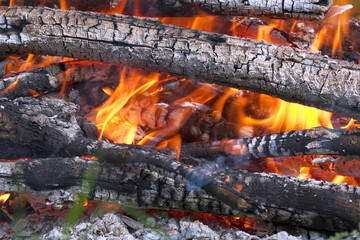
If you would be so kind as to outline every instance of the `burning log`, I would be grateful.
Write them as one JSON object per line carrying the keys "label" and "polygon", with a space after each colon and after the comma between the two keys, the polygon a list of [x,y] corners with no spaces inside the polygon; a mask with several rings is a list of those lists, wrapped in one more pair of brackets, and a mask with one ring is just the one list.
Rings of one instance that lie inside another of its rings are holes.
{"label": "burning log", "polygon": [[[360,135],[359,130],[349,131],[342,129],[330,129],[320,127],[308,130],[300,130],[243,139],[234,139],[218,141],[212,141],[205,143],[193,143],[184,145],[182,149],[186,152],[198,157],[205,157],[211,154],[221,153],[240,154],[241,156],[232,160],[230,164],[235,167],[242,161],[246,159],[261,159],[269,157],[306,156],[304,155],[337,155],[346,156],[345,160],[350,160],[360,157]],[[314,163],[320,163],[320,159],[314,159]]]}
{"label": "burning log", "polygon": [[71,85],[76,83],[88,81],[105,81],[112,82],[117,81],[118,76],[113,74],[116,67],[112,65],[96,63],[92,63],[87,61],[73,61],[69,62],[64,62],[50,65],[43,68],[38,68],[31,71],[23,72],[14,75],[0,80],[0,96],[12,99],[22,96],[31,96],[35,94],[41,95],[47,92],[52,92],[61,88],[65,84]]}
{"label": "burning log", "polygon": [[[263,16],[277,18],[289,18],[309,20],[318,20],[323,18],[325,13],[329,11],[332,1],[330,0],[318,0],[314,1],[308,0],[262,1],[237,1],[225,0],[220,2],[213,0],[166,0],[149,0],[143,2],[144,6],[153,6],[146,10],[146,16],[194,16],[199,15],[200,10],[204,10],[213,14],[239,16]],[[125,5],[124,11],[127,15],[128,12]]]}
{"label": "burning log", "polygon": [[[250,217],[274,222],[290,224],[312,228],[333,231],[356,228],[359,220],[360,212],[358,206],[360,202],[360,188],[339,184],[322,182],[308,179],[300,179],[269,174],[252,173],[241,171],[232,171],[225,169],[212,173],[218,181],[223,182],[226,178],[230,186],[236,187],[243,193],[260,202],[267,210],[266,214],[254,215],[250,213],[245,214],[221,202],[201,190],[189,190],[188,184],[193,182],[185,182],[180,178],[170,178],[161,174],[157,174],[145,164],[130,173],[125,169],[119,168],[105,162],[100,165],[94,188],[90,195],[90,199],[106,201],[113,201],[123,204],[133,204],[140,207],[163,209],[182,210],[213,213],[217,214]],[[94,162],[75,158],[54,158],[50,159],[41,159],[23,160],[15,162],[0,162],[0,190],[15,191],[20,187],[26,192],[46,197],[58,204],[74,199],[76,190],[82,179],[84,174]],[[203,170],[203,166],[193,168],[194,172]]]}
{"label": "burning log", "polygon": [[[277,0],[273,1],[249,1],[245,2],[239,1],[224,0],[220,2],[212,0],[190,0],[143,0],[141,8],[136,10],[148,16],[156,17],[177,16],[198,16],[203,11],[209,12],[213,14],[237,16],[262,16],[287,19],[288,18],[308,20],[319,20],[324,18],[324,14],[328,12],[331,6],[332,2],[331,0],[289,0],[281,1]],[[68,5],[72,6],[76,9],[92,10],[93,11],[97,8],[102,8],[98,6],[94,7],[92,3],[87,3],[88,6],[80,5],[75,1],[68,1]],[[134,10],[131,5],[133,5],[133,1],[127,1],[122,8],[124,14],[130,15],[134,15]],[[118,3],[117,5],[113,3],[113,8],[118,8],[117,6],[124,3]],[[106,6],[111,4],[105,2]]]}
{"label": "burning log", "polygon": [[[75,104],[67,104],[63,101],[55,99],[45,99],[18,98],[12,103],[4,101],[0,102],[1,108],[0,112],[1,120],[0,124],[2,127],[0,141],[1,145],[0,150],[0,158],[7,159],[23,157],[70,156],[95,155],[100,156],[108,162],[112,162],[121,165],[131,164],[132,165],[147,164],[159,169],[163,169],[162,173],[168,171],[171,177],[185,178],[192,175],[191,168],[174,161],[174,156],[172,157],[166,154],[144,149],[139,149],[135,146],[117,145],[101,141],[94,140],[94,136],[95,126],[85,120],[80,121],[80,125],[77,121]],[[212,195],[230,205],[231,207],[249,211],[258,211],[263,209],[255,203],[252,203],[247,197],[218,181],[208,176],[201,176],[207,184],[201,187]],[[12,104],[17,107],[16,108],[9,106]]]}
{"label": "burning log", "polygon": [[[18,98],[10,102],[6,100],[0,100],[1,127],[0,134],[0,158],[7,159],[14,159],[22,157],[73,156],[104,154],[110,159],[122,158],[122,145],[118,145],[97,141],[97,130],[94,124],[80,117],[77,113],[76,105],[52,98],[42,98],[38,99],[28,98]],[[208,143],[195,143],[184,146],[185,151],[196,156],[204,156],[204,153],[215,153],[224,152],[232,154],[240,154],[238,161],[246,159],[253,159],[271,157],[306,155],[327,155],[360,156],[359,149],[360,135],[357,130],[352,132],[340,129],[315,128],[311,130],[300,130],[252,138],[215,141]]]}
{"label": "burning log", "polygon": [[359,91],[358,81],[360,73],[360,67],[354,64],[325,57],[286,47],[276,46],[247,39],[243,39],[163,24],[153,20],[109,15],[97,13],[89,13],[36,8],[10,8],[1,15],[0,51],[4,54],[32,53],[50,55],[58,55],[111,63],[128,65],[134,67],[165,73],[177,76],[186,77],[258,92],[281,98],[288,101],[295,102],[346,115],[350,117],[359,118]]}

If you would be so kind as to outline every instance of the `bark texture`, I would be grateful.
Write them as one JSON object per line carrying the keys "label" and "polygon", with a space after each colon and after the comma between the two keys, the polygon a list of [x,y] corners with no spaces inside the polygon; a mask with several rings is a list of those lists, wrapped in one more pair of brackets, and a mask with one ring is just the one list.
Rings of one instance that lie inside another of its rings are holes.
{"label": "bark texture", "polygon": [[[0,139],[0,159],[14,159],[22,157],[75,156],[100,154],[114,162],[119,158],[124,158],[123,145],[110,144],[103,141],[97,141],[97,130],[94,124],[81,118],[77,111],[77,106],[55,98],[18,98],[12,101],[0,100],[0,114],[1,118]],[[348,131],[341,129],[314,128],[309,130],[300,130],[251,138],[213,141],[206,143],[195,143],[186,145],[182,148],[184,152],[193,156],[202,157],[216,153],[227,153],[240,155],[231,164],[247,160],[272,157],[307,155],[327,155],[360,156],[360,134],[358,130]]]}
{"label": "bark texture", "polygon": [[358,130],[352,131],[347,131],[344,129],[331,129],[319,127],[308,130],[300,130],[243,139],[235,139],[216,141],[212,141],[205,143],[192,143],[184,145],[182,150],[195,156],[205,157],[205,156],[217,153],[227,153],[244,155],[238,160],[234,160],[233,164],[236,166],[238,161],[242,161],[246,159],[261,159],[269,157],[306,156],[304,155],[337,155],[355,157],[359,158],[360,154],[360,134]]}
{"label": "bark texture", "polygon": [[360,66],[353,64],[306,52],[291,48],[261,43],[251,40],[210,33],[163,24],[154,20],[109,15],[97,13],[89,13],[36,8],[11,8],[0,16],[0,51],[4,54],[34,53],[48,55],[59,55],[109,63],[122,64],[138,68],[230,86],[254,91],[278,97],[288,101],[295,102],[342,114],[356,118],[360,118],[359,110],[360,94],[359,90]]}
{"label": "bark texture", "polygon": [[[5,159],[10,159],[22,157],[72,156],[93,155],[98,156],[108,162],[123,166],[137,166],[141,164],[145,164],[149,166],[153,166],[153,169],[160,169],[163,174],[184,179],[192,175],[192,170],[187,166],[176,161],[176,156],[147,149],[141,149],[137,146],[119,145],[109,143],[105,141],[97,141],[93,138],[96,133],[95,126],[85,120],[81,122],[77,118],[75,105],[71,104],[67,104],[63,101],[55,99],[42,100],[27,98],[19,98],[13,101],[17,107],[13,111],[9,111],[9,102],[5,101],[0,105],[4,111],[0,111],[2,132],[0,134],[0,158]],[[228,204],[232,207],[243,211],[256,212],[263,210],[262,208],[242,194],[210,176],[203,175],[199,177],[205,180],[206,184],[200,187],[216,198]]]}
{"label": "bark texture", "polygon": [[[267,210],[266,214],[253,215],[249,213],[245,214],[215,199],[202,190],[189,188],[189,182],[184,182],[178,178],[172,178],[156,173],[150,168],[145,165],[130,172],[107,163],[100,165],[94,189],[91,193],[91,199],[106,201],[115,201],[121,204],[133,204],[139,207],[214,213],[218,214],[250,217],[275,222],[331,231],[355,228],[360,220],[360,214],[358,206],[360,202],[360,189],[357,187],[340,184],[322,182],[308,179],[300,179],[269,174],[250,173],[241,171],[217,170],[213,175],[219,182],[227,178],[231,186],[242,186],[241,192],[259,201]],[[23,160],[15,162],[0,162],[0,190],[15,191],[20,187],[26,192],[46,197],[58,204],[74,199],[77,188],[90,165],[95,163],[77,158],[73,159],[59,158],[52,159],[41,159]],[[204,166],[198,166],[193,170],[201,172]]]}
{"label": "bark texture", "polygon": [[264,1],[252,0],[245,1],[237,0],[194,0],[196,1],[188,0],[177,0],[179,1],[170,0],[170,2],[175,2],[196,4],[200,8],[213,13],[230,15],[261,16],[265,16],[279,18],[290,18],[311,20],[315,20],[323,18],[325,13],[329,10],[332,2],[331,0],[314,0],[316,1],[308,0],[268,0]]}
{"label": "bark texture", "polygon": [[[145,16],[151,16],[155,17],[162,16],[194,16],[199,15],[201,10],[214,14],[222,15],[243,16],[263,16],[275,18],[288,18],[308,20],[318,20],[323,18],[325,13],[329,11],[332,1],[330,0],[318,0],[314,1],[308,0],[277,0],[263,1],[251,0],[249,1],[233,0],[163,0],[144,0],[138,10]],[[124,14],[134,14],[134,8],[129,0],[124,9]]]}
{"label": "bark texture", "polygon": [[[254,0],[247,1],[237,0],[155,0],[142,0],[140,6],[133,0],[127,0],[122,9],[122,13],[128,15],[134,15],[141,14],[142,16],[161,17],[172,17],[177,16],[181,17],[198,16],[204,11],[214,14],[221,15],[246,16],[262,16],[285,19],[288,18],[308,20],[319,20],[324,18],[324,14],[328,12],[331,6],[332,0],[268,0],[264,1]],[[110,4],[108,0],[104,0],[101,7],[96,1],[84,3],[83,1],[75,1],[71,0],[67,2],[68,8],[87,11],[109,11],[109,9],[115,11],[119,9],[118,6],[123,5],[123,1],[117,1],[119,4]],[[46,6],[57,8],[55,4],[45,3]]]}
{"label": "bark texture", "polygon": [[0,96],[12,99],[19,97],[31,96],[35,93],[43,94],[49,92],[59,91],[64,84],[69,85],[87,81],[97,82],[98,81],[105,81],[105,79],[110,82],[116,82],[118,75],[114,76],[115,66],[89,62],[85,61],[74,61],[70,62],[66,62],[50,65],[43,68],[35,69],[31,71],[23,72],[17,74],[6,78],[0,79]]}

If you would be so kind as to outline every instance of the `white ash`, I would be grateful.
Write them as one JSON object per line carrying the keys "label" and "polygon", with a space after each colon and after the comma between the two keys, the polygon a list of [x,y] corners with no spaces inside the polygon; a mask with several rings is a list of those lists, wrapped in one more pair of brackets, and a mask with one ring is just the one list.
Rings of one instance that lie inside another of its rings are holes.
{"label": "white ash", "polygon": [[[132,240],[139,239],[150,240],[173,239],[197,239],[230,240],[242,239],[245,240],[258,240],[262,239],[269,240],[291,240],[314,239],[325,239],[325,236],[319,233],[306,231],[300,236],[293,236],[284,231],[278,233],[270,236],[265,236],[261,237],[249,234],[243,231],[219,227],[220,226],[212,227],[204,224],[198,220],[194,220],[190,217],[185,217],[179,220],[173,218],[169,218],[167,213],[159,211],[152,216],[141,222],[119,213],[107,213],[100,217],[95,215],[90,217],[84,218],[76,225],[70,228],[70,236],[64,235],[64,221],[59,219],[53,222],[36,221],[36,217],[30,216],[23,220],[18,221],[12,226],[6,223],[1,225],[0,232],[0,239],[11,239],[15,237],[32,238],[35,236],[39,239],[87,239],[110,240]],[[6,234],[9,229],[13,230],[11,234]]]}

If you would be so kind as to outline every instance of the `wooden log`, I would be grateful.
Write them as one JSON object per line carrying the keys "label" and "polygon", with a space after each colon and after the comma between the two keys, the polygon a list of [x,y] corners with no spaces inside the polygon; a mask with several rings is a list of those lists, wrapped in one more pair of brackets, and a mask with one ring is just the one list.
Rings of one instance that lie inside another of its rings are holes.
{"label": "wooden log", "polygon": [[345,160],[351,160],[355,158],[360,159],[360,133],[358,129],[352,131],[348,131],[344,129],[330,129],[321,127],[305,130],[300,130],[268,135],[260,136],[252,138],[223,140],[219,141],[212,141],[205,143],[190,143],[182,146],[182,150],[187,153],[197,157],[206,157],[212,154],[227,153],[240,155],[240,158],[234,158],[228,163],[236,168],[237,165],[241,165],[241,162],[246,160],[263,159],[269,157],[283,157],[294,156],[317,155],[335,155],[346,156]]}
{"label": "wooden log", "polygon": [[[92,155],[100,151],[112,159],[116,159],[121,153],[121,146],[117,151],[119,145],[112,144],[100,141],[96,141],[97,137],[97,130],[94,124],[81,118],[77,112],[77,106],[59,99],[49,98],[18,98],[12,101],[0,100],[1,127],[0,132],[0,159],[13,159],[24,157],[71,156]],[[186,153],[202,157],[209,153],[221,153],[240,154],[240,159],[254,159],[270,157],[305,155],[327,155],[360,156],[360,135],[358,130],[348,131],[341,129],[314,128],[310,130],[300,130],[251,138],[216,141],[205,143],[194,143],[183,148]]]}
{"label": "wooden log", "polygon": [[[235,187],[252,198],[256,199],[267,209],[267,213],[255,215],[241,212],[224,204],[201,190],[191,190],[188,186],[189,182],[185,182],[177,178],[170,178],[155,172],[145,164],[134,169],[130,172],[107,163],[102,163],[90,199],[109,201],[115,201],[121,204],[133,204],[140,207],[174,210],[185,210],[194,212],[205,212],[225,215],[242,216],[260,219],[269,221],[330,231],[349,230],[355,228],[360,220],[360,214],[358,206],[360,202],[360,188],[343,184],[322,182],[309,179],[301,179],[290,177],[280,176],[273,174],[252,173],[241,171],[229,171],[224,168],[220,172],[218,166],[212,166],[218,169],[211,173],[220,181],[227,179],[230,185]],[[45,197],[60,204],[67,200],[74,200],[77,188],[89,166],[94,163],[78,158],[54,158],[50,159],[39,159],[23,160],[15,162],[0,162],[0,189],[7,191],[16,191],[20,188],[26,192]],[[193,168],[194,172],[200,172],[204,169],[204,165]]]}
{"label": "wooden log", "polygon": [[310,20],[318,20],[323,18],[325,13],[329,11],[332,1],[330,0],[319,0],[315,1],[305,0],[289,0],[281,1],[277,0],[273,1],[237,1],[225,0],[220,2],[213,0],[144,0],[137,9],[134,9],[133,1],[128,1],[123,10],[123,14],[135,15],[140,12],[144,16],[158,17],[161,16],[168,16],[172,17],[177,16],[199,16],[202,10],[212,14],[238,16],[263,16],[275,18],[288,18]]}
{"label": "wooden log", "polygon": [[178,76],[191,78],[271,95],[288,101],[295,102],[342,114],[351,117],[360,118],[359,103],[360,95],[359,91],[360,67],[354,64],[290,48],[261,43],[251,40],[210,33],[163,24],[153,20],[109,15],[97,13],[89,13],[36,8],[11,8],[0,16],[1,27],[0,34],[0,52],[4,54],[12,54],[31,53],[50,55],[57,55],[125,65]]}
{"label": "wooden log", "polygon": [[[252,1],[238,1],[224,0],[220,2],[215,0],[143,0],[140,6],[135,6],[134,0],[128,0],[123,7],[123,14],[132,15],[141,14],[142,16],[157,17],[172,17],[177,16],[181,17],[198,16],[204,11],[208,12],[212,14],[238,16],[262,16],[285,19],[288,18],[308,20],[318,20],[323,19],[325,14],[329,11],[333,0],[292,0]],[[104,1],[103,6],[99,6],[97,2],[84,3],[83,1],[69,0],[67,2],[68,8],[72,7],[78,10],[93,11],[97,10],[104,11],[116,11],[118,5],[124,4],[121,0],[117,5],[112,4],[107,0]],[[55,5],[48,4],[45,6],[55,7]]]}
{"label": "wooden log", "polygon": [[[17,98],[13,103],[16,107],[13,111],[9,111],[10,107],[9,102],[4,100],[0,104],[0,114],[1,120],[0,125],[2,130],[0,136],[0,159],[11,159],[23,157],[71,156],[94,155],[98,156],[109,162],[115,162],[122,165],[131,164],[139,164],[137,161],[157,167],[159,163],[162,169],[172,177],[176,176],[183,178],[191,174],[191,168],[176,161],[176,156],[146,149],[139,149],[135,146],[119,145],[109,143],[105,141],[97,141],[93,139],[96,132],[95,126],[85,120],[81,120],[77,119],[76,110],[76,106],[57,99],[45,99]],[[245,196],[222,183],[208,176],[202,176],[208,183],[204,186],[199,186],[220,200],[228,204],[232,207],[246,211],[257,212],[263,209]]]}
{"label": "wooden log", "polygon": [[5,97],[9,99],[13,99],[22,96],[32,96],[34,92],[36,93],[43,94],[46,92],[50,92],[59,91],[64,84],[70,85],[87,81],[104,81],[113,82],[117,81],[119,76],[116,73],[116,66],[98,63],[94,63],[86,61],[72,61],[70,62],[65,62],[53,64],[45,67],[32,70],[33,71],[22,72],[6,78],[0,79],[0,97]]}

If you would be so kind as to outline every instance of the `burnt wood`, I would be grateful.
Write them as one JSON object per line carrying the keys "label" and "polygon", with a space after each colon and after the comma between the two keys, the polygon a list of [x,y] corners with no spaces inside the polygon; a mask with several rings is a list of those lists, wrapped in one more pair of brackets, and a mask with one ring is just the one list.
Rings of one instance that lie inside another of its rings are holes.
{"label": "burnt wood", "polygon": [[[177,176],[183,178],[192,175],[192,170],[187,166],[176,161],[176,156],[170,153],[163,153],[135,146],[121,145],[112,144],[105,141],[99,141],[93,140],[97,130],[94,125],[85,120],[77,118],[76,107],[74,104],[68,104],[62,100],[51,98],[34,99],[30,98],[17,98],[11,103],[6,100],[0,103],[0,117],[0,125],[2,130],[0,134],[0,159],[12,159],[22,157],[74,156],[93,155],[112,163],[125,166],[129,164],[133,165],[146,164],[156,169],[163,169],[162,173],[165,173],[172,177]],[[200,187],[216,198],[230,205],[231,207],[251,212],[258,212],[264,209],[244,195],[231,188],[225,184],[214,179],[210,176],[204,175],[200,176],[207,184]],[[11,113],[9,110],[9,104],[14,104],[15,108]]]}
{"label": "burnt wood", "polygon": [[104,64],[85,61],[70,61],[52,64],[42,68],[38,68],[30,71],[22,72],[13,75],[2,79],[0,79],[0,97],[5,97],[9,99],[13,99],[19,97],[31,96],[35,93],[42,94],[49,92],[59,91],[63,84],[70,85],[83,82],[105,82],[103,81],[113,82],[117,81],[119,77],[116,73],[117,68],[113,65]]}
{"label": "burnt wood", "polygon": [[[224,0],[220,1],[214,0],[142,0],[140,5],[135,9],[133,0],[128,0],[125,5],[121,1],[116,5],[110,4],[109,0],[105,0],[101,6],[95,1],[95,7],[93,3],[83,3],[83,1],[71,0],[67,2],[68,7],[72,7],[79,10],[94,11],[98,10],[107,11],[115,11],[121,9],[123,14],[132,15],[140,14],[144,16],[161,17],[172,17],[177,16],[181,17],[198,16],[205,11],[212,14],[238,16],[262,16],[285,19],[288,18],[308,20],[319,20],[324,18],[324,14],[328,12],[332,4],[332,0],[283,0],[261,1],[242,1]],[[48,3],[47,6],[56,7]]]}
{"label": "burnt wood", "polygon": [[[91,192],[90,199],[106,201],[114,201],[118,203],[146,208],[152,208],[168,210],[185,210],[195,212],[203,212],[227,215],[249,217],[268,221],[331,231],[348,230],[356,228],[360,220],[360,211],[358,207],[360,203],[360,188],[343,184],[330,183],[308,179],[300,179],[291,177],[279,176],[275,174],[253,173],[242,171],[233,171],[226,169],[219,170],[218,166],[214,166],[217,170],[211,173],[219,182],[223,182],[227,177],[229,186],[242,186],[241,192],[258,201],[268,212],[256,215],[242,212],[227,205],[200,189],[189,188],[189,184],[193,183],[189,177],[186,182],[183,178],[165,176],[156,172],[146,164],[129,169],[119,168],[111,164],[88,161],[78,158],[52,158],[48,159],[34,159],[0,163],[0,189],[7,191],[17,191],[20,187],[23,191],[48,198],[59,205],[63,203],[74,199],[83,175],[92,164],[99,164],[99,171],[94,188]],[[205,164],[193,168],[194,174],[204,172]]]}
{"label": "burnt wood", "polygon": [[344,129],[330,129],[322,127],[319,127],[307,130],[301,130],[285,132],[281,133],[241,139],[224,139],[220,141],[201,142],[184,144],[182,150],[194,156],[201,157],[205,157],[214,154],[223,153],[238,154],[242,155],[239,159],[234,158],[231,164],[235,166],[246,160],[263,159],[269,157],[283,157],[294,156],[317,155],[336,155],[347,156],[346,160],[350,160],[354,158],[360,159],[360,133],[358,129],[352,131],[348,131]]}
{"label": "burnt wood", "polygon": [[57,55],[117,64],[121,64],[182,77],[186,77],[258,92],[281,98],[288,101],[295,102],[342,114],[350,117],[359,118],[359,101],[360,97],[358,79],[360,79],[360,66],[355,64],[337,60],[287,47],[278,46],[229,36],[195,30],[164,24],[154,20],[102,14],[37,8],[10,8],[1,15],[0,50],[2,54],[17,54],[30,53],[49,55]]}
{"label": "burnt wood", "polygon": [[[0,98],[0,158],[7,159],[14,159],[22,157],[75,156],[101,154],[115,160],[122,155],[121,150],[123,145],[110,144],[104,141],[97,141],[97,130],[94,124],[80,117],[77,105],[54,98],[37,98],[21,97],[10,101]],[[358,130],[348,131],[341,129],[329,129],[320,127],[308,130],[301,130],[250,138],[215,141],[204,143],[196,143],[184,145],[184,151],[195,156],[203,156],[209,154],[224,152],[234,154],[240,154],[239,158],[233,162],[249,159],[256,159],[260,158],[303,155],[327,155],[360,156],[360,134]]]}
{"label": "burnt wood", "polygon": [[[136,9],[144,15],[157,17],[162,16],[197,16],[203,11],[214,14],[222,15],[241,16],[265,16],[275,18],[288,18],[308,20],[318,20],[323,18],[325,13],[329,11],[332,1],[330,0],[317,0],[313,1],[309,0],[283,0],[261,1],[242,1],[224,0],[220,1],[216,0],[146,0],[141,2],[140,9]],[[132,1],[129,1],[123,9],[125,14],[134,14],[134,10]]]}

